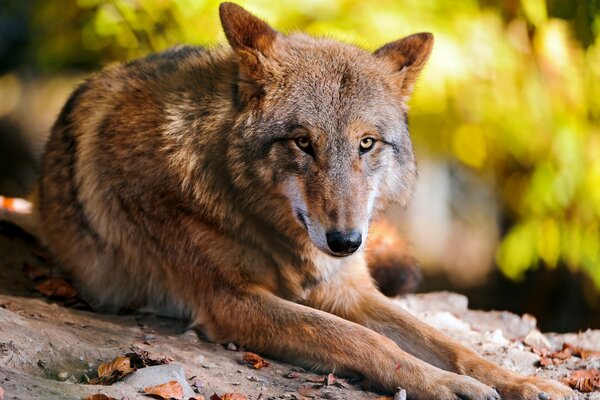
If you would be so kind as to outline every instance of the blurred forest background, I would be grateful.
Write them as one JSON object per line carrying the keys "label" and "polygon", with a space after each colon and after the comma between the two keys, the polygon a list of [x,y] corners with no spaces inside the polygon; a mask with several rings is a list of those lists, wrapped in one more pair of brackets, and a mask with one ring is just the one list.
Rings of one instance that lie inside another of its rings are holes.
{"label": "blurred forest background", "polygon": [[[420,184],[412,206],[406,211],[394,211],[393,217],[423,265],[426,278],[421,290],[450,289],[469,294],[472,306],[534,313],[544,329],[569,330],[600,326],[600,43],[600,0],[308,0],[238,1],[282,31],[301,30],[344,40],[372,49],[413,32],[430,31],[437,37],[432,57],[411,101],[411,128],[420,168]],[[210,45],[225,41],[218,21],[217,0],[0,0],[0,194],[24,197],[38,174],[38,158],[50,126],[71,90],[90,73],[112,62],[127,60],[180,43]]]}

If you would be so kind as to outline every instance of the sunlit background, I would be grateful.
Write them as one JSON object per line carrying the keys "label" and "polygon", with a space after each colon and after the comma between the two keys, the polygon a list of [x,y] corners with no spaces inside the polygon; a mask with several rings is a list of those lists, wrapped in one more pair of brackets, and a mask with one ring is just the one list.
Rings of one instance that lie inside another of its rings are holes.
{"label": "sunlit background", "polygon": [[[400,0],[366,1],[348,0],[242,1],[238,2],[284,32],[296,30],[333,37],[371,49],[414,32],[432,31],[436,39],[433,54],[411,101],[411,129],[419,163],[420,183],[413,203],[407,211],[394,210],[392,217],[420,260],[427,277],[422,290],[446,288],[468,293],[474,307],[499,308],[535,313],[544,328],[560,330],[600,327],[600,50],[600,2],[593,0]],[[0,0],[0,194],[25,196],[37,174],[39,154],[54,118],[73,87],[91,72],[112,62],[123,61],[180,43],[211,45],[225,41],[218,21],[218,1],[184,0]]]}

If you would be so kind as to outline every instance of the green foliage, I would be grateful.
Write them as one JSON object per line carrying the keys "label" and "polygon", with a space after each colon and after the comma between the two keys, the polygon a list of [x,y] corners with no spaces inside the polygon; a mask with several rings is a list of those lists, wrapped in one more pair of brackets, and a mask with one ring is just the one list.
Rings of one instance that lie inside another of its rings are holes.
{"label": "green foliage", "polygon": [[[436,37],[435,52],[412,101],[412,123],[416,147],[434,156],[456,161],[488,178],[496,187],[510,225],[497,252],[497,263],[507,276],[518,278],[529,268],[543,264],[549,267],[564,264],[571,268],[585,270],[600,288],[600,52],[598,41],[600,17],[593,1],[549,0],[496,1],[392,0],[369,2],[355,0],[257,1],[239,2],[276,26],[303,30],[315,34],[325,34],[373,49],[386,42],[417,31],[432,31]],[[90,66],[131,58],[179,43],[210,44],[223,40],[217,16],[218,0],[68,0],[64,1],[40,1],[33,10],[33,27],[38,30],[35,52],[40,66],[50,70],[72,66]]]}

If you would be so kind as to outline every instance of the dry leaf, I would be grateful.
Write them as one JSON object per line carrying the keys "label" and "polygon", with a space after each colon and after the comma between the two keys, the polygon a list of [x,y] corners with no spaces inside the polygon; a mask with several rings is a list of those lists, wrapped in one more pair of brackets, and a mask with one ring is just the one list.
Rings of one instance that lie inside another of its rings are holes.
{"label": "dry leaf", "polygon": [[261,369],[261,368],[269,366],[269,363],[262,358],[256,354],[250,352],[246,352],[243,358],[243,362],[244,362],[251,365],[256,369]]}
{"label": "dry leaf", "polygon": [[132,367],[139,369],[149,366],[153,366],[167,364],[172,361],[170,358],[164,357],[160,359],[155,359],[150,357],[148,351],[143,350],[139,350],[132,348],[132,352],[125,355],[125,356],[130,358]]}
{"label": "dry leaf", "polygon": [[324,383],[326,386],[330,386],[334,384],[336,381],[336,380],[333,374],[329,373],[327,377],[324,379]]}
{"label": "dry leaf", "polygon": [[131,360],[127,357],[119,356],[109,363],[103,363],[98,367],[98,371],[99,377],[103,377],[111,375],[115,371],[123,372],[123,373],[131,371]]}
{"label": "dry leaf", "polygon": [[210,398],[210,400],[247,400],[247,398],[245,395],[237,393],[227,393],[220,396],[219,395],[215,393]]}
{"label": "dry leaf", "polygon": [[49,278],[49,279],[37,285],[35,289],[47,297],[66,299],[72,299],[78,297],[78,292],[68,283],[64,279],[60,278]]}
{"label": "dry leaf", "polygon": [[161,399],[170,399],[183,400],[183,389],[181,385],[176,381],[170,381],[168,382],[157,386],[149,387],[144,389],[144,393],[147,395],[155,396]]}
{"label": "dry leaf", "polygon": [[104,394],[94,394],[85,398],[84,400],[118,400],[114,398],[106,395]]}
{"label": "dry leaf", "polygon": [[0,400],[3,400],[4,398],[4,389],[3,391],[2,387],[0,387]]}
{"label": "dry leaf", "polygon": [[595,391],[600,391],[600,370],[593,369],[591,370],[581,370],[573,371],[568,377],[560,379],[562,380],[560,381],[575,389],[581,392],[587,393]]}
{"label": "dry leaf", "polygon": [[102,363],[98,368],[98,378],[90,380],[89,384],[110,385],[127,375],[131,374],[136,369],[131,367],[131,361],[129,357],[120,356],[108,363]]}
{"label": "dry leaf", "polygon": [[196,395],[198,396],[191,397],[187,400],[205,400],[204,396],[200,395]]}
{"label": "dry leaf", "polygon": [[302,386],[297,389],[297,392],[303,396],[312,398],[316,398],[320,397],[321,391],[322,390],[318,387],[312,386]]}
{"label": "dry leaf", "polygon": [[532,349],[533,352],[537,354],[541,357],[539,362],[541,366],[558,365],[569,359],[574,356],[582,359],[586,359],[590,357],[600,357],[600,352],[594,351],[584,350],[576,347],[569,344],[565,343],[560,351],[555,352],[551,352],[547,350]]}
{"label": "dry leaf", "polygon": [[247,400],[247,396],[237,393],[227,393],[222,396],[222,400]]}

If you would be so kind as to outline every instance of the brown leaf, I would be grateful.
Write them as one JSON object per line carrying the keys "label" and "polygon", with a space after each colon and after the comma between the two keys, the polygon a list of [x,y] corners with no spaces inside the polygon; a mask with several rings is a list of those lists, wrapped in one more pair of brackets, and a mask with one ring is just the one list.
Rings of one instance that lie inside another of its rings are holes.
{"label": "brown leaf", "polygon": [[542,350],[532,349],[533,352],[541,356],[539,363],[542,367],[553,365],[559,365],[574,356],[579,358],[586,359],[589,357],[600,357],[600,352],[584,350],[576,347],[569,344],[565,343],[560,351],[555,352],[551,352],[547,350]]}
{"label": "brown leaf", "polygon": [[50,278],[38,285],[34,288],[45,296],[53,298],[70,299],[76,298],[78,295],[78,291],[74,288],[62,278]]}
{"label": "brown leaf", "polygon": [[125,356],[130,358],[132,367],[139,369],[149,366],[153,366],[167,364],[172,360],[166,357],[158,359],[150,357],[148,351],[143,350],[139,350],[132,348],[132,352],[125,355]]}
{"label": "brown leaf", "polygon": [[581,370],[573,371],[568,377],[560,379],[562,380],[560,381],[581,392],[588,393],[594,391],[600,391],[600,370],[594,369],[590,370]]}
{"label": "brown leaf", "polygon": [[0,387],[0,400],[3,400],[4,398],[4,389],[3,391],[2,387]]}
{"label": "brown leaf", "polygon": [[176,381],[169,381],[169,382],[159,385],[151,387],[145,388],[144,391],[146,395],[154,396],[159,398],[168,400],[170,399],[183,400],[183,389],[181,385]]}
{"label": "brown leaf", "polygon": [[324,384],[326,378],[322,376],[309,376],[305,378],[305,381],[315,383]]}
{"label": "brown leaf", "polygon": [[108,396],[104,394],[94,394],[85,398],[84,400],[116,400],[115,398]]}
{"label": "brown leaf", "polygon": [[218,394],[214,393],[210,398],[210,400],[247,400],[247,398],[245,395],[237,393],[227,393],[220,396]]}
{"label": "brown leaf", "polygon": [[336,381],[336,380],[333,374],[329,373],[325,379],[324,378],[324,383],[326,386],[330,386],[334,384]]}
{"label": "brown leaf", "polygon": [[302,386],[297,389],[297,392],[303,396],[311,398],[316,398],[320,397],[321,390],[319,387],[311,386]]}
{"label": "brown leaf", "polygon": [[131,368],[131,361],[129,357],[119,356],[110,362],[101,364],[98,368],[98,378],[90,380],[89,384],[110,385],[135,371],[135,368]]}
{"label": "brown leaf", "polygon": [[205,400],[204,396],[200,395],[196,395],[198,396],[191,397],[187,400]]}
{"label": "brown leaf", "polygon": [[98,371],[99,377],[111,376],[113,372],[116,371],[124,373],[128,373],[132,371],[131,364],[131,360],[127,357],[119,356],[109,363],[103,363],[98,367]]}
{"label": "brown leaf", "polygon": [[251,365],[256,369],[261,369],[261,368],[269,366],[269,363],[262,358],[258,355],[250,352],[246,352],[243,358],[243,362],[244,362]]}

